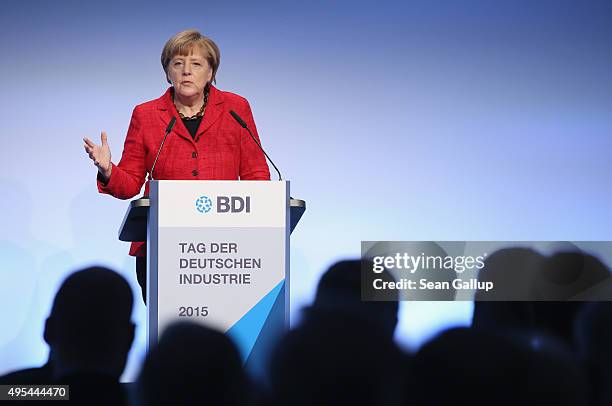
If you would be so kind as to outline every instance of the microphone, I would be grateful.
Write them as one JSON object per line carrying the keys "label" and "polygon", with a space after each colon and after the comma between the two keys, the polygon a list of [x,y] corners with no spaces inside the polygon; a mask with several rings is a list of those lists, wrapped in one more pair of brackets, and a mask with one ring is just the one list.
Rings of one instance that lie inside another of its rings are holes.
{"label": "microphone", "polygon": [[235,111],[231,110],[230,109],[230,113],[235,120],[237,121],[240,126],[247,130],[253,140],[264,154],[265,156],[270,162],[273,166],[277,173],[280,181],[283,179],[279,170],[271,159],[262,147],[261,145],[253,135],[246,123]]}
{"label": "microphone", "polygon": [[154,161],[150,172],[150,176],[151,180],[155,180],[153,177],[153,172],[162,149],[166,139],[170,132],[171,132],[174,125],[176,121],[176,117],[172,117],[167,127],[165,134]]}

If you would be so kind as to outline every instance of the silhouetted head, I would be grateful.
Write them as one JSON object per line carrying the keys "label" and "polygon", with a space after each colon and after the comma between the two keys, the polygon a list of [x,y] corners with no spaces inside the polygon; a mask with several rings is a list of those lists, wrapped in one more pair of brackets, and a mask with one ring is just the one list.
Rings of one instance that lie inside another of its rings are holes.
{"label": "silhouetted head", "polygon": [[[373,297],[388,299],[396,298],[405,301],[454,301],[457,295],[457,290],[451,282],[457,278],[458,264],[454,264],[455,268],[444,266],[444,258],[458,254],[457,249],[462,249],[465,244],[451,244],[455,247],[447,247],[434,241],[380,241],[372,244],[364,244],[362,257],[372,260],[371,272],[364,273],[364,286],[369,288],[363,292]],[[381,289],[374,286],[379,276],[376,272],[382,267],[386,270],[381,276],[388,275],[387,280],[395,282],[411,283],[416,286],[421,284],[422,279],[435,284],[449,285],[448,289]]]}
{"label": "silhouetted head", "polygon": [[609,405],[612,400],[612,302],[595,302],[585,304],[580,310],[576,317],[574,335],[576,349],[589,371],[592,384],[592,405]]}
{"label": "silhouetted head", "polygon": [[556,301],[571,300],[597,300],[601,298],[591,295],[599,293],[599,288],[605,288],[610,278],[610,270],[595,256],[578,251],[573,252],[559,252],[550,257],[545,261],[534,285],[534,293],[538,300]]}
{"label": "silhouetted head", "polygon": [[[344,260],[333,264],[322,276],[319,282],[314,302],[311,308],[306,310],[312,314],[322,312],[353,313],[362,317],[382,328],[391,337],[397,325],[399,304],[397,297],[389,301],[362,301],[362,266],[372,269],[372,262],[365,260]],[[388,281],[394,280],[387,271],[383,271],[378,277]]]}
{"label": "silhouetted head", "polygon": [[112,270],[102,267],[90,267],[71,274],[62,284],[54,299],[50,315],[46,322],[44,336],[51,348],[56,377],[60,378],[68,374],[83,373],[100,373],[118,379],[124,369],[128,353],[134,337],[134,326],[131,320],[133,300],[131,288],[123,277]]}
{"label": "silhouetted head", "polygon": [[603,364],[612,372],[612,302],[595,302],[585,304],[578,314],[576,318],[574,333],[577,346],[576,346],[582,358],[592,363]]}
{"label": "silhouetted head", "polygon": [[532,305],[530,301],[531,291],[534,282],[542,268],[545,258],[544,256],[531,249],[521,248],[511,248],[495,251],[485,262],[485,267],[479,272],[478,281],[492,281],[495,289],[489,292],[478,291],[475,297],[472,325],[476,328],[505,333],[510,331],[525,332],[534,328],[534,317]]}
{"label": "silhouetted head", "polygon": [[308,319],[296,329],[289,332],[277,347],[273,355],[270,370],[270,381],[272,385],[274,404],[299,406],[314,405],[325,406],[330,405],[393,405],[400,404],[402,397],[404,367],[407,367],[406,358],[399,350],[387,334],[364,323],[360,317],[353,314],[340,319],[336,318],[326,318]]}
{"label": "silhouetted head", "polygon": [[230,339],[221,333],[201,325],[188,322],[180,322],[171,325],[163,333],[157,346],[148,353],[138,379],[138,393],[143,405],[224,405],[231,406],[244,404],[246,397],[246,380],[242,367],[242,363],[238,350]]}
{"label": "silhouetted head", "polygon": [[415,358],[415,377],[419,390],[415,392],[414,404],[434,405],[447,404],[491,405],[536,405],[549,404],[573,406],[586,404],[586,381],[584,373],[569,353],[559,351],[535,350],[517,341],[484,331],[466,328],[457,328],[443,332],[421,348]]}
{"label": "silhouetted head", "polygon": [[510,301],[525,300],[529,300],[533,299],[533,286],[539,275],[546,259],[546,257],[531,249],[527,248],[505,248],[494,252],[485,260],[483,269],[479,271],[478,281],[490,281],[494,282],[494,289],[488,292],[482,291],[477,292],[476,300]]}
{"label": "silhouetted head", "polygon": [[574,321],[583,304],[582,300],[597,300],[601,294],[605,295],[606,289],[610,274],[608,269],[598,258],[578,251],[557,253],[546,260],[543,265],[542,270],[534,287],[535,294],[540,301],[533,303],[535,324],[538,329],[559,338],[571,346],[573,342]]}

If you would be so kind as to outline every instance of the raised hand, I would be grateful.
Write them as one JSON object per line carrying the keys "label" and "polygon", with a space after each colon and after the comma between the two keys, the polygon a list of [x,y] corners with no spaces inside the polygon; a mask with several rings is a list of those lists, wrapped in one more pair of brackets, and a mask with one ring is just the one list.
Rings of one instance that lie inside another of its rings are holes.
{"label": "raised hand", "polygon": [[106,181],[110,178],[112,168],[111,159],[111,152],[107,140],[106,132],[101,132],[101,145],[96,144],[88,138],[83,138],[85,151],[92,160],[100,173]]}

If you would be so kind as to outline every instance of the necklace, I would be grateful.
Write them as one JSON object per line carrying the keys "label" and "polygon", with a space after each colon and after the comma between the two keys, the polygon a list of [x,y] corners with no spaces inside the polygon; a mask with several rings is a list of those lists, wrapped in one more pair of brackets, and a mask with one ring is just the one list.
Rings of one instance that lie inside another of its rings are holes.
{"label": "necklace", "polygon": [[[204,115],[208,100],[209,91],[208,86],[205,90],[203,104],[199,111],[194,115],[189,117],[187,117],[176,108],[176,103],[174,103],[175,107],[178,112],[181,119],[186,120],[196,120],[203,117]],[[173,103],[174,101],[174,94],[173,96]]]}

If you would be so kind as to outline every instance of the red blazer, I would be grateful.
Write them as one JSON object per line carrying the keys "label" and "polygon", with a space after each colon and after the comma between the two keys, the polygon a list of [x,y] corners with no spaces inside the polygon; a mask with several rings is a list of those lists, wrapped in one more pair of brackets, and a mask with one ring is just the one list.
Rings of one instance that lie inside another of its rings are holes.
{"label": "red blazer", "polygon": [[[105,186],[98,180],[98,191],[122,199],[130,199],[139,193],[146,179],[144,196],[148,196],[149,190],[148,176],[168,125],[172,117],[176,117],[176,123],[167,138],[158,159],[153,176],[156,180],[168,179],[179,180],[270,180],[270,174],[264,155],[245,130],[234,119],[229,112],[233,110],[241,116],[255,136],[259,140],[250,107],[247,100],[233,93],[221,91],[211,86],[205,114],[193,140],[180,118],[172,100],[170,88],[159,98],[136,106],[133,112],[127,134],[121,159],[117,165],[113,164],[110,180]],[[132,243],[129,255],[138,256],[146,256],[146,243]]]}

